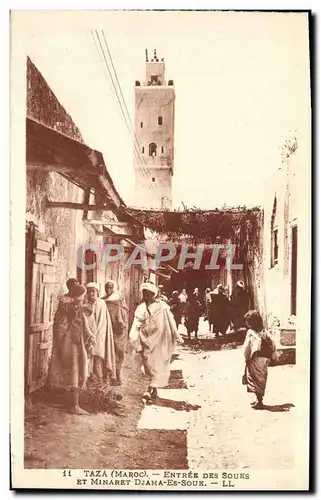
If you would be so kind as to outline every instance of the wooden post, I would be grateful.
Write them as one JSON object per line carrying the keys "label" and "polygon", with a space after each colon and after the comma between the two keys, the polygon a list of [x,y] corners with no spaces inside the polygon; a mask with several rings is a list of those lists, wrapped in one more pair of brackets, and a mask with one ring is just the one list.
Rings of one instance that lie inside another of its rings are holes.
{"label": "wooden post", "polygon": [[[85,205],[89,205],[90,199],[90,195],[91,191],[89,187],[88,189],[86,189],[84,193],[83,202]],[[83,220],[86,220],[88,216],[88,210],[84,210],[83,215]]]}

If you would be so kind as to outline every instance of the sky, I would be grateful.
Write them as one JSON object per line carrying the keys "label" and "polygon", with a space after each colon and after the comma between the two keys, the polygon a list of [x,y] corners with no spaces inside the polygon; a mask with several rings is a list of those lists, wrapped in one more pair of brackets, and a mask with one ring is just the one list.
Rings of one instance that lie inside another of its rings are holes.
{"label": "sky", "polygon": [[309,125],[309,55],[307,14],[297,13],[173,12],[71,11],[28,11],[15,20],[21,22],[21,42],[55,94],[79,128],[87,144],[103,153],[106,164],[116,187],[127,204],[133,204],[134,195],[133,144],[124,122],[110,80],[97,52],[89,30],[103,30],[110,49],[131,118],[134,122],[134,80],[145,80],[145,47],[151,55],[154,48],[165,61],[166,80],[173,78],[176,92],[173,194],[173,205],[213,209],[221,206],[258,205],[262,202],[265,181],[273,175],[281,162],[280,147],[285,139],[295,133],[306,131]]}

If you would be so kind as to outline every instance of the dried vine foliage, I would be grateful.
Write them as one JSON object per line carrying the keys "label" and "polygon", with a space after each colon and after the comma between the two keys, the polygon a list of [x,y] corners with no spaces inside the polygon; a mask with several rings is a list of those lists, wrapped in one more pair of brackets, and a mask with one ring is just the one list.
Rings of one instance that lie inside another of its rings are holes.
{"label": "dried vine foliage", "polygon": [[91,376],[87,382],[86,388],[80,391],[79,399],[81,407],[91,413],[95,413],[104,412],[118,415],[122,415],[122,406],[120,402],[122,398],[122,396],[114,391],[111,387],[104,383],[95,376]]}
{"label": "dried vine foliage", "polygon": [[263,219],[263,211],[258,207],[248,209],[245,207],[238,207],[236,208],[226,208],[211,210],[202,210],[196,209],[181,211],[167,211],[143,210],[128,208],[126,210],[129,214],[143,225],[156,232],[161,235],[166,235],[167,241],[171,241],[178,242],[183,241],[192,244],[206,243],[204,244],[231,242],[237,244],[240,250],[246,252],[250,250],[254,251],[260,247],[260,235]]}

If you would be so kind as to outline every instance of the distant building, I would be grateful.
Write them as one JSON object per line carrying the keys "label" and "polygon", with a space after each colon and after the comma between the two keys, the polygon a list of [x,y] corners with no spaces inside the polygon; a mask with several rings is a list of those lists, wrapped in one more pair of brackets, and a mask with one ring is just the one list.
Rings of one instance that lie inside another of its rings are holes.
{"label": "distant building", "polygon": [[174,126],[175,92],[172,80],[165,82],[165,64],[163,59],[159,60],[155,50],[153,59],[149,60],[146,52],[146,81],[142,83],[136,80],[135,89],[135,131],[136,139],[134,155],[135,183],[135,205],[144,208],[171,209],[172,205],[172,181],[174,162]]}

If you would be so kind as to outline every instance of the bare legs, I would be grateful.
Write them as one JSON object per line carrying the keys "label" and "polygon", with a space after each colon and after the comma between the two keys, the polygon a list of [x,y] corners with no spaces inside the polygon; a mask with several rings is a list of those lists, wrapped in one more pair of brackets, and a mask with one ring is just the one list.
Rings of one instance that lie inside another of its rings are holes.
{"label": "bare legs", "polygon": [[156,400],[158,396],[157,392],[157,388],[151,386],[150,385],[148,389],[143,395],[143,402],[146,404],[151,404],[156,401]]}
{"label": "bare legs", "polygon": [[73,414],[77,414],[82,415],[89,414],[79,406],[79,389],[77,388],[71,388],[69,396],[70,396],[69,400],[68,411]]}

